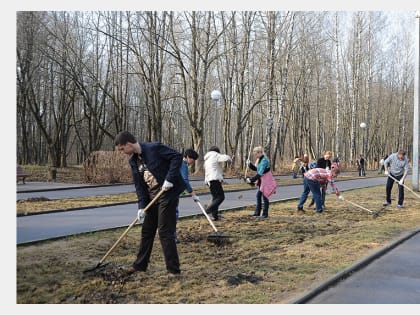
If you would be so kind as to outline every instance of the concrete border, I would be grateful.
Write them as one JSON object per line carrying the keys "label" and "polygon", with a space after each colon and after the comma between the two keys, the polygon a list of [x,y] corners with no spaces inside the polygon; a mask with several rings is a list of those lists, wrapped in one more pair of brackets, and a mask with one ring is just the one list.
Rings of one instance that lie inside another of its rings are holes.
{"label": "concrete border", "polygon": [[420,227],[418,229],[408,233],[409,234],[387,245],[379,250],[348,267],[343,270],[332,277],[323,282],[317,287],[306,293],[300,297],[288,303],[289,304],[305,304],[316,296],[325,291],[336,284],[352,275],[352,273],[356,272],[361,269],[365,267],[374,261],[390,251],[402,243],[414,236],[418,233],[420,233]]}

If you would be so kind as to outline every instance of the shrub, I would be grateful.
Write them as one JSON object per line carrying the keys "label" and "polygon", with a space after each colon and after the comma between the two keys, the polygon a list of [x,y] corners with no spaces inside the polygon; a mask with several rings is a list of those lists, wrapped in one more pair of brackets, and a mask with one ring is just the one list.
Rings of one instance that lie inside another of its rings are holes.
{"label": "shrub", "polygon": [[128,156],[118,151],[93,151],[88,157],[83,164],[84,174],[83,182],[88,183],[104,184],[121,183],[132,183],[132,177],[130,168],[128,162]]}

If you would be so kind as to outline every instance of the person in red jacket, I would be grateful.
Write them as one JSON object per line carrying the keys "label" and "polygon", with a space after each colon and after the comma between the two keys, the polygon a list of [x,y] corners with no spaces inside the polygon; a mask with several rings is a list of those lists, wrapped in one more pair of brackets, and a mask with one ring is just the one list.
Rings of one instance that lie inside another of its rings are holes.
{"label": "person in red jacket", "polygon": [[323,203],[322,204],[323,199],[321,193],[321,189],[326,192],[327,184],[329,183],[332,189],[341,201],[343,201],[344,197],[340,195],[340,193],[338,189],[335,185],[334,179],[337,178],[341,171],[337,168],[333,168],[332,170],[328,170],[323,168],[315,168],[306,172],[304,176],[304,183],[303,181],[304,190],[301,195],[297,209],[299,211],[303,211],[303,206],[308,196],[311,191],[315,201],[317,213],[322,213],[324,208]]}

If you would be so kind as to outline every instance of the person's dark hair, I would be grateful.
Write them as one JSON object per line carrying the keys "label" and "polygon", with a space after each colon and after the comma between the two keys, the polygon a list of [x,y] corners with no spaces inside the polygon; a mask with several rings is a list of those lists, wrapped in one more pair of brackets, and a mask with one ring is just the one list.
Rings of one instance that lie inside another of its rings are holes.
{"label": "person's dark hair", "polygon": [[191,149],[186,149],[184,153],[184,157],[188,157],[193,159],[196,160],[197,160],[199,156],[197,152],[195,150]]}
{"label": "person's dark hair", "polygon": [[214,151],[218,153],[220,153],[220,149],[216,146],[211,146],[213,147],[210,147],[209,151]]}
{"label": "person's dark hair", "polygon": [[121,131],[115,138],[115,146],[120,145],[124,145],[128,143],[136,143],[137,141],[135,137],[130,132],[126,131]]}
{"label": "person's dark hair", "polygon": [[405,150],[401,149],[399,149],[398,152],[398,154],[402,154],[404,157],[406,154]]}

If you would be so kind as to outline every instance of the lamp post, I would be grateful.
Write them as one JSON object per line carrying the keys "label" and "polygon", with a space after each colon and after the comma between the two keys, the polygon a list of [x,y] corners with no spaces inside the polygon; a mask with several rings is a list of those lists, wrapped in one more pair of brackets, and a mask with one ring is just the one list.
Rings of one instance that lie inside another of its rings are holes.
{"label": "lamp post", "polygon": [[214,145],[218,146],[217,145],[217,141],[218,115],[218,109],[219,101],[221,97],[221,92],[218,90],[213,90],[211,93],[211,97],[212,99],[215,103],[215,119],[214,138]]}
{"label": "lamp post", "polygon": [[360,123],[360,129],[361,127],[363,131],[362,148],[362,154],[365,155],[367,150],[366,145],[366,140],[365,135],[366,137],[365,132],[366,134],[365,128],[366,130],[367,124],[365,122],[361,122],[363,123]]}
{"label": "lamp post", "polygon": [[417,11],[416,14],[415,40],[415,56],[414,93],[414,104],[413,127],[413,169],[412,184],[414,190],[419,191],[419,124],[420,114],[419,110],[420,94],[419,80],[420,70],[420,11]]}
{"label": "lamp post", "polygon": [[362,142],[362,148],[361,153],[364,157],[365,161],[365,166],[366,164],[366,154],[367,150],[366,145],[366,130],[367,124],[365,122],[361,122],[363,123],[360,123],[360,127],[363,131]]}

